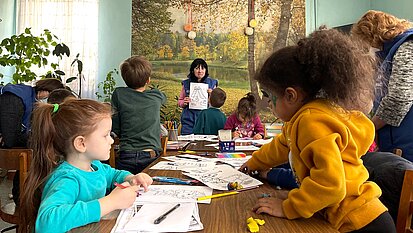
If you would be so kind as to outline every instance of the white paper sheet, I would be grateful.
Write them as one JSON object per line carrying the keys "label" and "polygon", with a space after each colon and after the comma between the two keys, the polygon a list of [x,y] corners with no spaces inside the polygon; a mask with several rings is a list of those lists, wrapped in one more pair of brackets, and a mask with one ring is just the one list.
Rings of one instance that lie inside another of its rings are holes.
{"label": "white paper sheet", "polygon": [[191,141],[198,140],[196,141],[209,140],[216,139],[219,137],[216,135],[197,135],[191,134],[189,135],[182,135],[178,136],[178,140],[183,141]]}
{"label": "white paper sheet", "polygon": [[126,231],[130,230],[145,231],[168,232],[183,232],[188,231],[189,226],[192,219],[192,215],[197,205],[196,203],[180,203],[179,202],[180,206],[167,215],[165,219],[158,224],[154,224],[154,220],[160,216],[165,213],[178,203],[145,203],[141,208],[135,216],[130,219],[124,228]]}
{"label": "white paper sheet", "polygon": [[229,166],[225,165],[218,165],[212,170],[207,171],[200,173],[195,171],[188,173],[183,173],[183,174],[198,180],[206,185],[211,188],[219,190],[228,190],[227,185],[230,182],[237,182],[245,188],[257,186],[262,184],[262,182],[235,169]]}
{"label": "white paper sheet", "polygon": [[181,160],[173,162],[163,161],[158,162],[158,163],[151,167],[150,168],[150,169],[159,170],[184,170],[190,168],[195,168],[203,170],[210,170],[214,168],[215,164],[214,162],[205,162],[192,160],[186,159],[188,160]]}
{"label": "white paper sheet", "polygon": [[197,109],[201,110],[209,108],[208,107],[208,84],[191,82],[190,85],[190,96],[189,94],[190,100],[189,105],[189,109]]}
{"label": "white paper sheet", "polygon": [[[137,197],[137,201],[146,203],[155,202],[197,202],[197,198],[204,196],[212,195],[212,189],[206,186],[200,186],[178,185],[149,185],[149,191],[145,192],[141,191],[139,197]],[[198,203],[209,204],[210,200],[204,201],[198,201]]]}
{"label": "white paper sheet", "polygon": [[[122,210],[119,215],[117,219],[116,223],[111,232],[112,233],[140,233],[161,232],[157,229],[154,231],[131,230],[126,230],[130,228],[125,228],[128,224],[133,224],[131,228],[135,228],[135,226],[139,226],[141,222],[141,219],[138,214],[144,205],[146,205],[145,203],[135,202],[133,206],[127,209]],[[199,210],[197,204],[193,209],[192,215],[187,230],[184,230],[184,232],[189,231],[203,230],[203,225],[201,222],[199,214]],[[138,212],[133,216],[133,209],[135,205],[141,206]],[[167,232],[173,232],[169,227]],[[169,203],[169,205],[174,205],[177,203]],[[143,215],[143,212],[139,213]]]}

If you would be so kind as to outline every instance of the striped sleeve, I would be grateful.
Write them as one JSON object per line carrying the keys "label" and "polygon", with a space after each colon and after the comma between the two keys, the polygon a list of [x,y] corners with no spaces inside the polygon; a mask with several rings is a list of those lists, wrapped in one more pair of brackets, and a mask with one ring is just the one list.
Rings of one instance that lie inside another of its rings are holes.
{"label": "striped sleeve", "polygon": [[390,125],[398,127],[412,106],[413,102],[413,40],[404,43],[400,46],[393,59],[392,71],[388,85],[388,93],[382,100],[376,113],[376,116]]}

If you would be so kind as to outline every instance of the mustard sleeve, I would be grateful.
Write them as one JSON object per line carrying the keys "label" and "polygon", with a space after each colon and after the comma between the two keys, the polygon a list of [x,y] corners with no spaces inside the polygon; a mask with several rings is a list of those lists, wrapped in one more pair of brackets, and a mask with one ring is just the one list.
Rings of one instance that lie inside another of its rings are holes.
{"label": "mustard sleeve", "polygon": [[333,204],[337,203],[344,199],[346,192],[346,187],[344,167],[341,155],[342,148],[345,148],[348,142],[347,128],[337,120],[325,114],[312,114],[301,117],[292,127],[291,132],[291,138],[292,144],[293,160],[294,171],[300,182],[300,188],[290,191],[287,199],[283,202],[283,210],[288,219],[292,219],[301,217],[308,218],[318,211]]}
{"label": "mustard sleeve", "polygon": [[252,158],[248,162],[248,166],[253,170],[263,170],[268,169],[288,161],[288,152],[289,150],[283,133],[282,133],[273,138],[271,142],[264,145],[257,151],[252,154]]}

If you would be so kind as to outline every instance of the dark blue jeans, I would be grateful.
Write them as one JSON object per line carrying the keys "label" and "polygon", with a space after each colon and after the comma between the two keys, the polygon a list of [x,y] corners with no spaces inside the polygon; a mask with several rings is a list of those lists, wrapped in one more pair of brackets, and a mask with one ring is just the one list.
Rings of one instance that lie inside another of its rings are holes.
{"label": "dark blue jeans", "polygon": [[[143,170],[151,163],[159,157],[160,153],[157,151],[151,151],[153,152],[146,151],[142,151],[134,152],[126,151],[122,152],[121,150],[119,157],[116,160],[116,168],[121,170],[125,170],[130,172],[133,174],[137,174],[141,172]],[[157,156],[151,156],[154,152]]]}
{"label": "dark blue jeans", "polygon": [[267,177],[268,182],[272,185],[279,186],[286,189],[291,189],[298,188],[294,175],[289,164],[290,163],[286,163],[273,168],[268,172]]}

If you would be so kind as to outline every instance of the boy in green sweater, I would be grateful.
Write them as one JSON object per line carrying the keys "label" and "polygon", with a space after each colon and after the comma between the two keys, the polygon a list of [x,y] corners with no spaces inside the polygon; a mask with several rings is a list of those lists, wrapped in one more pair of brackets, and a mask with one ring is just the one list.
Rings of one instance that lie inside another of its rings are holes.
{"label": "boy in green sweater", "polygon": [[120,154],[116,161],[116,168],[122,170],[126,170],[134,174],[138,174],[159,156],[162,150],[160,137],[161,133],[160,128],[160,107],[166,102],[166,98],[165,94],[157,89],[147,90],[152,69],[151,64],[145,58],[137,56],[132,56],[123,62],[120,67],[121,75],[127,87],[120,87],[116,88],[112,95],[112,105],[114,112],[112,119],[112,131],[119,136],[120,146]]}
{"label": "boy in green sweater", "polygon": [[216,88],[212,90],[210,95],[209,100],[210,107],[200,112],[200,113],[197,119],[193,130],[194,134],[211,135],[218,135],[218,130],[223,129],[226,121],[226,117],[224,113],[219,109],[224,104],[226,99],[226,95],[225,91],[220,88]]}

